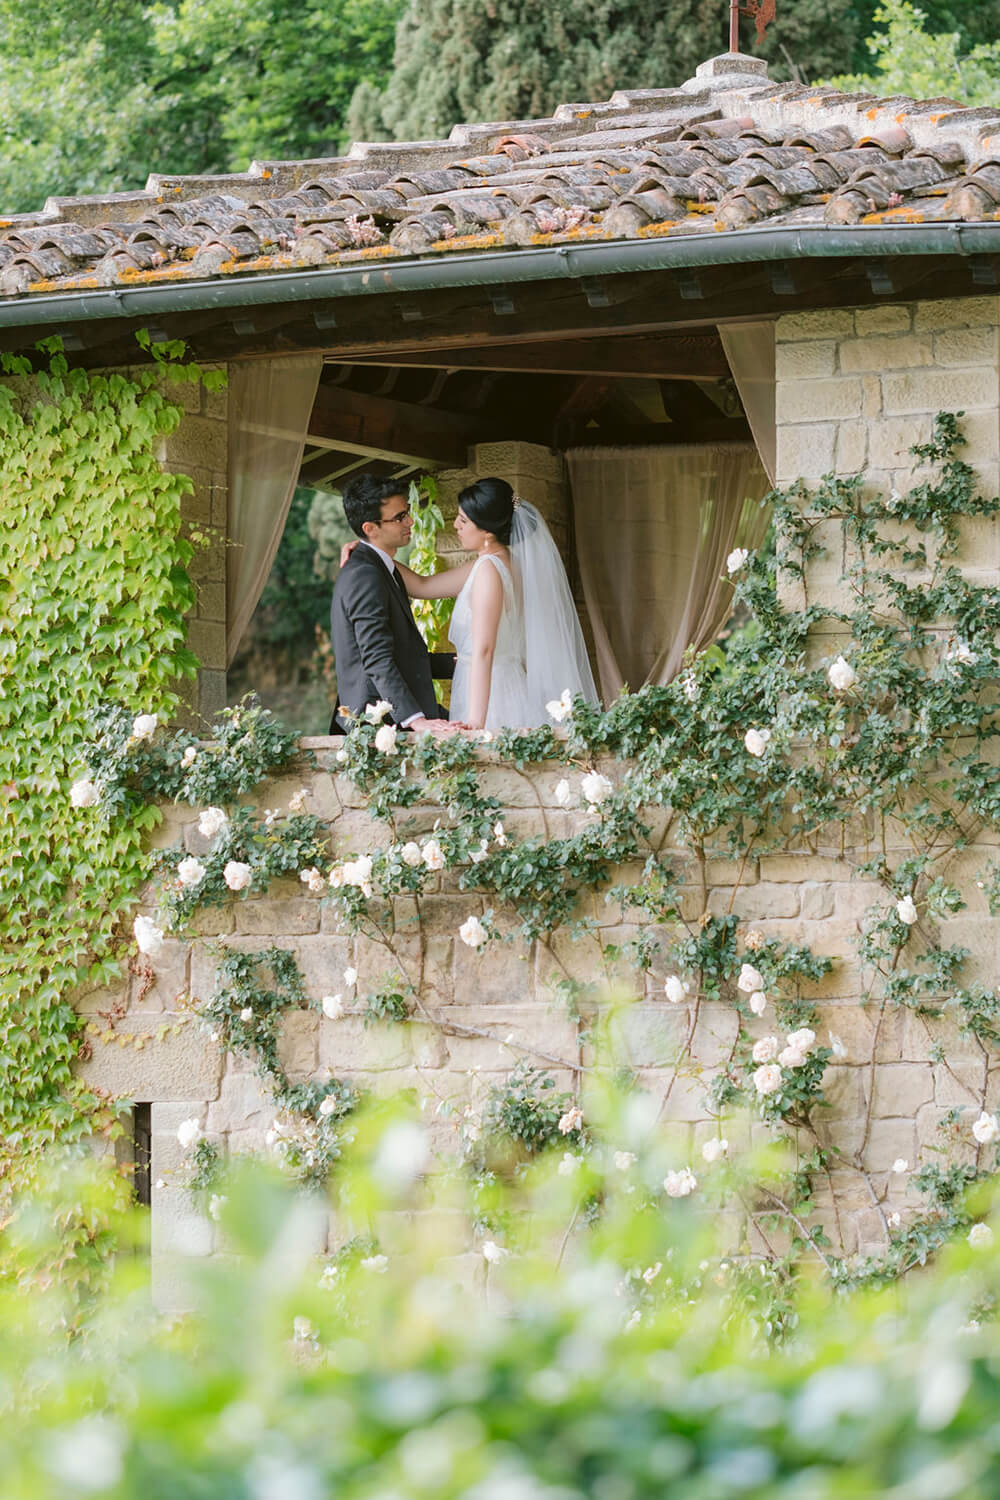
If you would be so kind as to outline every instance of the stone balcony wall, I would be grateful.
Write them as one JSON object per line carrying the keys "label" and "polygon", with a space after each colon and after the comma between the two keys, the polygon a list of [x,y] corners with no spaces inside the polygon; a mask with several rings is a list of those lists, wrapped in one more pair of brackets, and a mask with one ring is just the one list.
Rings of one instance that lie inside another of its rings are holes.
{"label": "stone balcony wall", "polygon": [[[399,897],[382,916],[399,960],[368,938],[345,936],[335,910],[293,880],[201,912],[192,941],[168,941],[150,976],[138,971],[121,993],[81,996],[79,1008],[96,1026],[92,1056],[82,1069],[87,1082],[152,1105],[153,1247],[165,1306],[179,1299],[173,1279],[178,1256],[216,1252],[215,1227],[196,1212],[184,1187],[177,1125],[193,1115],[226,1153],[261,1149],[276,1108],[248,1062],[221,1053],[192,1010],[212,995],[218,945],[251,951],[274,945],[295,952],[311,1002],[344,989],[344,969],[358,969],[358,1003],[335,1021],[310,1008],[288,1014],[282,1040],[283,1063],[293,1082],[335,1074],[377,1092],[416,1089],[436,1148],[456,1150],[458,1121],[466,1104],[478,1110],[491,1084],[501,1082],[521,1057],[550,1070],[561,1088],[572,1088],[576,1070],[594,1061],[576,1022],[553,991],[553,981],[572,976],[587,986],[582,1002],[584,1024],[615,994],[631,997],[612,1027],[617,1060],[632,1069],[640,1086],[662,1100],[679,1148],[697,1161],[701,1143],[717,1131],[706,1096],[710,1079],[730,1057],[738,1021],[730,1003],[670,1004],[664,994],[665,965],[655,958],[647,973],[603,962],[598,945],[626,943],[642,926],[599,893],[583,893],[580,912],[595,923],[595,935],[530,943],[515,935],[511,914],[496,913],[509,938],[478,953],[458,940],[459,925],[486,905],[445,870],[419,901]],[[671,847],[670,814],[653,810],[653,835],[687,878],[683,916],[694,924],[701,911],[738,914],[742,930],[803,944],[835,960],[831,974],[801,992],[816,1000],[820,1043],[839,1040],[823,1084],[829,1107],[815,1112],[819,1138],[842,1153],[822,1217],[836,1248],[876,1250],[885,1244],[884,1215],[916,1203],[891,1163],[932,1160],[938,1122],[955,1105],[973,1113],[1000,1100],[1000,1078],[976,1043],[936,1026],[933,1035],[917,1015],[890,1011],[882,1020],[859,1004],[863,986],[855,951],[862,912],[884,893],[851,871],[866,855],[863,827],[855,848],[766,855],[741,867],[723,858],[708,860],[704,893],[687,850]],[[319,764],[261,786],[257,806],[283,808],[302,785],[309,789],[308,808],[326,822],[333,859],[348,858],[390,841],[391,832],[369,816],[353,786],[336,772],[336,740],[311,741]],[[485,752],[484,789],[502,801],[506,834],[568,836],[590,815],[558,807],[553,789],[566,768],[538,766],[519,772]],[[362,997],[399,968],[420,984],[422,1012],[408,1023],[364,1026]],[[995,976],[999,924],[989,920],[977,907],[942,924],[942,941],[961,941],[973,950],[977,976]],[[194,808],[169,806],[156,841],[204,852]],[[429,832],[443,811],[430,803],[400,813],[397,836]],[[740,1119],[725,1127],[734,1147],[765,1138],[769,1127]],[[751,1029],[756,1038],[776,1029],[771,1008]],[[639,864],[615,872],[612,880],[640,881]],[[853,1162],[871,1122],[860,1174]],[[606,762],[600,768],[614,780],[623,768]]]}

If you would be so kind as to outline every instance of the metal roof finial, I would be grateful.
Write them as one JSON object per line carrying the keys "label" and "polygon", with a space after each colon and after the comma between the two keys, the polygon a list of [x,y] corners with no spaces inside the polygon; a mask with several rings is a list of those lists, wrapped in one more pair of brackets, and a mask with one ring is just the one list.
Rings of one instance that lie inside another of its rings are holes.
{"label": "metal roof finial", "polygon": [[730,37],[729,50],[733,53],[739,53],[739,18],[741,14],[751,17],[755,21],[758,45],[763,41],[767,27],[776,17],[776,0],[747,0],[746,4],[741,5],[738,0],[730,0]]}

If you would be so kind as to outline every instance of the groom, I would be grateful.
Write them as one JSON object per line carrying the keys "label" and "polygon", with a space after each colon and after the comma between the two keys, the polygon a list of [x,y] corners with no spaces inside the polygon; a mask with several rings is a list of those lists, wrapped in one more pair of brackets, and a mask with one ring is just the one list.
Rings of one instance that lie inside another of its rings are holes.
{"label": "groom", "polygon": [[[391,721],[403,728],[445,736],[458,728],[447,721],[447,713],[436,700],[433,679],[453,676],[455,658],[448,653],[429,653],[413,617],[408,594],[394,563],[395,553],[409,543],[412,525],[408,503],[396,480],[360,475],[345,486],[342,503],[348,524],[361,541],[339,573],[332,593],[331,632],[336,669],[339,703],[359,717],[367,705],[383,699],[392,705]],[[350,725],[335,712],[330,733],[346,733]]]}

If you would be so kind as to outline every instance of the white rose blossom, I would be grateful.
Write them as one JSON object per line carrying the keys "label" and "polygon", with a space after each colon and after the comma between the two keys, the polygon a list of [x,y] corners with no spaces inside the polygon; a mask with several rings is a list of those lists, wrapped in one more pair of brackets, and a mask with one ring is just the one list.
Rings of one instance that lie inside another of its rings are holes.
{"label": "white rose blossom", "polygon": [[386,716],[392,712],[392,704],[385,700],[380,700],[375,703],[367,705],[364,712],[366,720],[371,724],[380,724]]}
{"label": "white rose blossom", "polygon": [[241,1009],[240,1013],[240,1019],[245,1023],[252,1021],[254,1016],[254,1012],[252,1006],[246,1006]]}
{"label": "white rose blossom", "polygon": [[294,814],[299,814],[304,811],[309,792],[308,788],[302,787],[289,799],[288,810]]}
{"label": "white rose blossom", "polygon": [[493,832],[496,843],[501,848],[506,847],[508,841],[506,837],[504,825],[502,821],[498,820],[493,827]]}
{"label": "white rose blossom", "polygon": [[188,745],[185,750],[180,763],[181,769],[186,770],[190,769],[194,764],[197,758],[197,748],[193,745]]}
{"label": "white rose blossom", "polygon": [[333,1095],[327,1095],[320,1104],[318,1112],[321,1117],[327,1118],[336,1112],[338,1108],[338,1103],[336,1099]]}
{"label": "white rose blossom", "polygon": [[610,780],[602,774],[597,772],[590,772],[581,779],[581,790],[584,798],[591,807],[599,806],[613,791],[613,786]]}
{"label": "white rose blossom", "polygon": [[140,915],[135,918],[133,926],[133,933],[140,952],[150,957],[156,957],[162,949],[164,937],[164,931],[151,919]]}
{"label": "white rose blossom", "polygon": [[766,1096],[774,1093],[781,1087],[782,1079],[780,1067],[773,1063],[769,1063],[757,1068],[753,1076],[753,1082],[756,1092],[761,1096]]}
{"label": "white rose blossom", "polygon": [[787,1069],[796,1069],[804,1065],[807,1059],[806,1053],[801,1049],[788,1045],[778,1054],[777,1061],[780,1067]]}
{"label": "white rose blossom", "polygon": [[409,841],[403,845],[400,851],[400,856],[404,864],[411,868],[419,866],[423,861],[422,853],[419,845],[414,841]]}
{"label": "white rose blossom", "polygon": [[228,818],[223,809],[213,806],[205,809],[201,812],[198,822],[198,831],[205,838],[212,839],[228,826]]}
{"label": "white rose blossom", "polygon": [[177,877],[180,884],[184,887],[189,887],[199,884],[205,876],[205,866],[194,856],[188,856],[180,861],[177,867]]}
{"label": "white rose blossom", "polygon": [[749,556],[749,550],[745,548],[737,548],[730,552],[727,558],[727,573],[731,576],[740,571],[745,565]]}
{"label": "white rose blossom", "polygon": [[477,915],[470,915],[461,925],[459,929],[459,937],[466,945],[479,949],[488,939],[489,933]]}
{"label": "white rose blossom", "polygon": [[646,1285],[651,1285],[662,1270],[662,1262],[657,1262],[646,1268],[642,1273],[642,1279]]}
{"label": "white rose blossom", "polygon": [[314,866],[300,872],[300,881],[305,884],[310,891],[315,894],[320,894],[325,890],[326,882],[318,868]]}
{"label": "white rose blossom", "polygon": [[88,808],[96,805],[99,800],[99,796],[96,784],[90,778],[81,778],[72,784],[70,791],[70,797],[71,805],[75,808]]}
{"label": "white rose blossom", "polygon": [[977,659],[977,655],[968,643],[957,639],[949,645],[944,654],[944,660],[949,663],[954,662],[964,665],[974,665]]}
{"label": "white rose blossom", "polygon": [[908,1170],[909,1164],[907,1159],[901,1157],[894,1160],[891,1169],[892,1173],[898,1175],[905,1174]]}
{"label": "white rose blossom", "polygon": [[445,858],[439,842],[435,839],[431,839],[422,847],[422,860],[428,870],[434,872],[442,870],[445,866]]}
{"label": "white rose blossom", "polygon": [[238,892],[246,889],[251,885],[253,872],[251,866],[245,862],[230,860],[226,864],[223,870],[223,878],[226,885],[231,891]]}
{"label": "white rose blossom", "polygon": [[977,1223],[970,1228],[967,1238],[970,1247],[977,1249],[988,1248],[993,1242],[994,1237],[991,1227],[984,1223]]}
{"label": "white rose blossom", "polygon": [[187,1152],[194,1148],[202,1138],[202,1130],[200,1122],[197,1117],[190,1117],[181,1122],[177,1130],[177,1139],[183,1150]]}
{"label": "white rose blossom", "polygon": [[349,758],[347,750],[341,747],[335,754],[335,760],[337,764],[346,764]]}
{"label": "white rose blossom", "polygon": [[751,992],[748,1003],[752,1013],[758,1017],[763,1015],[767,1003],[766,998],[766,994],[760,990]]}
{"label": "white rose blossom", "polygon": [[613,1160],[615,1169],[619,1171],[626,1171],[636,1162],[637,1158],[635,1153],[628,1151],[615,1151]]}
{"label": "white rose blossom", "polygon": [[554,799],[557,805],[564,808],[569,806],[572,800],[570,785],[567,779],[563,778],[557,784],[554,790]]}
{"label": "white rose blossom", "polygon": [[509,1251],[492,1240],[485,1240],[480,1248],[485,1261],[490,1264],[495,1264],[500,1262],[508,1256]]}
{"label": "white rose blossom", "polygon": [[760,758],[765,754],[771,735],[771,731],[767,729],[760,730],[755,728],[749,728],[744,735],[744,745],[747,751],[755,757]]}
{"label": "white rose blossom", "polygon": [[740,974],[737,979],[737,987],[740,991],[749,994],[763,989],[763,978],[759,971],[751,964],[744,962],[741,966]]}
{"label": "white rose blossom", "polygon": [[565,1152],[557,1168],[558,1175],[563,1176],[571,1176],[576,1172],[581,1163],[581,1157],[571,1152]]}
{"label": "white rose blossom", "polygon": [[752,1060],[758,1064],[773,1062],[777,1055],[778,1045],[776,1037],[768,1036],[757,1040],[752,1049]]}
{"label": "white rose blossom", "polygon": [[572,713],[572,696],[570,691],[567,687],[562,693],[558,699],[551,700],[546,703],[546,711],[553,720],[558,723],[564,722]]}
{"label": "white rose blossom", "polygon": [[395,726],[383,723],[377,730],[374,743],[377,750],[382,754],[391,755],[396,753],[397,730]]}
{"label": "white rose blossom", "polygon": [[918,912],[911,896],[907,895],[897,901],[896,906],[897,915],[900,921],[910,927],[918,921]]}
{"label": "white rose blossom", "polygon": [[355,967],[347,967],[344,972],[344,982],[346,987],[355,987],[358,977],[358,973]]}
{"label": "white rose blossom", "polygon": [[679,681],[683,692],[689,703],[695,703],[699,695],[699,686],[697,678],[693,670],[687,668],[680,676]]}
{"label": "white rose blossom", "polygon": [[690,1168],[686,1166],[679,1170],[668,1172],[663,1182],[663,1187],[670,1198],[686,1197],[696,1190],[698,1185],[697,1180]]}
{"label": "white rose blossom", "polygon": [[157,716],[152,714],[139,714],[133,721],[131,732],[131,738],[136,741],[143,742],[151,741],[155,734],[158,722]]}
{"label": "white rose blossom", "polygon": [[331,1020],[339,1019],[344,1013],[344,1006],[341,994],[325,995],[321,1001],[321,1007],[324,1015]]}
{"label": "white rose blossom", "polygon": [[814,1048],[816,1041],[816,1034],[812,1029],[805,1027],[787,1034],[786,1039],[788,1045],[807,1054]]}
{"label": "white rose blossom", "polygon": [[666,980],[664,986],[666,997],[670,1003],[675,1004],[682,1002],[685,998],[689,990],[689,985],[682,980],[676,975],[669,975]]}
{"label": "white rose blossom", "polygon": [[846,691],[852,687],[857,679],[857,674],[843,656],[839,655],[829,667],[826,675],[831,686],[838,692]]}
{"label": "white rose blossom", "polygon": [[558,1129],[561,1134],[565,1135],[582,1128],[584,1119],[582,1110],[577,1106],[573,1106],[560,1117],[558,1124]]}
{"label": "white rose blossom", "polygon": [[728,1154],[729,1144],[727,1138],[711,1138],[704,1142],[702,1149],[702,1156],[706,1163],[711,1165]]}
{"label": "white rose blossom", "polygon": [[972,1133],[976,1141],[981,1145],[989,1144],[1000,1138],[1000,1127],[996,1115],[983,1110],[972,1126]]}

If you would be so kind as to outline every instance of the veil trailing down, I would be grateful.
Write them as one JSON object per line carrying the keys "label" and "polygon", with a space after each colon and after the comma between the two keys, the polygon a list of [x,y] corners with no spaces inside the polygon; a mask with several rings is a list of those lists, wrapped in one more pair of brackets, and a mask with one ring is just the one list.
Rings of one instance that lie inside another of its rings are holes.
{"label": "veil trailing down", "polygon": [[566,572],[551,533],[539,511],[528,502],[515,498],[511,532],[510,553],[522,601],[524,624],[524,658],[529,726],[551,722],[545,705],[568,689],[572,697],[578,693],[595,704],[599,699]]}

